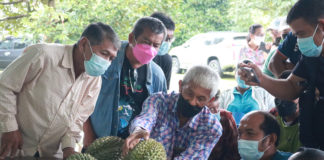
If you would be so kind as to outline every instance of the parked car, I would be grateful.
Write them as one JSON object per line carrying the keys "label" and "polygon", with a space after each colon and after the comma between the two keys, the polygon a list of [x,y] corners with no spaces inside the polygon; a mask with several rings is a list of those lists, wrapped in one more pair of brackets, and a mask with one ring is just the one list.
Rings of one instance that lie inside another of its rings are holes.
{"label": "parked car", "polygon": [[216,70],[220,75],[227,71],[233,71],[238,61],[238,55],[241,48],[247,43],[246,41],[247,33],[227,32],[209,32],[196,35],[191,38],[180,46],[175,47],[171,49],[169,54],[172,56],[173,65],[172,72],[178,72],[184,69],[185,70],[195,65],[208,65],[212,68]]}
{"label": "parked car", "polygon": [[27,46],[31,44],[32,43],[26,40],[27,39],[11,37],[8,37],[2,41],[0,41],[0,68],[5,68],[13,61],[18,57],[20,56],[23,51]]}

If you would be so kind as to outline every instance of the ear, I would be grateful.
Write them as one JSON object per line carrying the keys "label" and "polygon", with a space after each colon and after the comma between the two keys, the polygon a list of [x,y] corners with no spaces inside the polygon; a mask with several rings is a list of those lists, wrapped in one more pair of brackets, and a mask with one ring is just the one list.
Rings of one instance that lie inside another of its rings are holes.
{"label": "ear", "polygon": [[268,139],[269,139],[268,142],[268,146],[273,145],[275,146],[275,144],[278,138],[276,134],[274,133],[270,134],[270,135]]}
{"label": "ear", "polygon": [[179,93],[181,93],[182,89],[182,80],[179,80]]}
{"label": "ear", "polygon": [[129,44],[132,44],[134,40],[134,36],[133,32],[131,32],[128,37]]}
{"label": "ear", "polygon": [[319,22],[319,28],[323,33],[324,31],[324,19],[320,19],[318,20]]}
{"label": "ear", "polygon": [[82,54],[85,50],[85,48],[88,42],[88,39],[85,37],[81,37],[81,38],[78,43],[78,46],[81,53],[82,51]]}

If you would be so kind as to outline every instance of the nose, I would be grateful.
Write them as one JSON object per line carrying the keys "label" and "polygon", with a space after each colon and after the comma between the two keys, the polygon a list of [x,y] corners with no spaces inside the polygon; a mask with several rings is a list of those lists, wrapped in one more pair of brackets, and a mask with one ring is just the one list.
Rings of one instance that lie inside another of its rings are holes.
{"label": "nose", "polygon": [[193,98],[189,101],[190,105],[195,106],[197,106],[198,105],[197,100],[195,97]]}

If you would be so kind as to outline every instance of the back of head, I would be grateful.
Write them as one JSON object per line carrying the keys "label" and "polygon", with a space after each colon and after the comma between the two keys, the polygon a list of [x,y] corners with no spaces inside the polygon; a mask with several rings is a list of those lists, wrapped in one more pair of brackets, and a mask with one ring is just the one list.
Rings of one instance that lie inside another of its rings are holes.
{"label": "back of head", "polygon": [[164,36],[164,40],[166,36],[166,29],[163,23],[158,19],[151,17],[143,17],[136,21],[135,25],[132,31],[135,37],[136,38],[142,34],[146,28],[150,29],[151,32],[155,34],[163,34]]}
{"label": "back of head", "polygon": [[323,160],[324,158],[324,152],[320,150],[312,148],[300,148],[297,152],[292,155],[288,160]]}
{"label": "back of head", "polygon": [[320,18],[324,18],[324,1],[322,0],[299,0],[299,1],[295,3],[295,4],[290,10],[287,16],[287,23],[290,24],[295,20],[301,18],[305,20],[307,22],[312,25],[314,25],[318,24],[318,19]]}
{"label": "back of head", "polygon": [[93,23],[87,26],[85,30],[83,32],[81,36],[81,37],[85,37],[89,40],[91,45],[100,45],[105,39],[110,40],[116,49],[119,49],[121,44],[121,43],[118,36],[115,32],[109,25],[99,22],[97,23]]}
{"label": "back of head", "polygon": [[183,85],[185,85],[191,83],[194,85],[200,86],[200,87],[211,90],[211,94],[210,97],[214,97],[216,95],[220,81],[219,75],[213,70],[210,67],[206,66],[195,66],[188,70],[183,79],[182,84]]}
{"label": "back of head", "polygon": [[150,17],[156,18],[160,20],[161,22],[162,20],[162,22],[168,30],[170,30],[174,31],[175,29],[175,24],[171,18],[165,14],[161,12],[154,12]]}

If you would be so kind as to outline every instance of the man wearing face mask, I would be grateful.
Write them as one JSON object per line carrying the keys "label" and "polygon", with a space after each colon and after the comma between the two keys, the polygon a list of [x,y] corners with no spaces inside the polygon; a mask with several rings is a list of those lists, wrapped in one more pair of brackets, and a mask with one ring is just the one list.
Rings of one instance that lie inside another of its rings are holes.
{"label": "man wearing face mask", "polygon": [[[276,97],[286,100],[293,100],[299,97],[299,104],[300,114],[299,118],[300,122],[300,140],[305,147],[315,147],[324,150],[324,127],[317,127],[324,125],[324,55],[323,47],[324,31],[324,1],[320,0],[299,0],[291,9],[287,17],[287,22],[291,27],[297,38],[297,42],[302,55],[302,57],[294,69],[292,74],[286,80],[276,80],[262,74],[255,64],[251,64],[247,65],[241,64],[242,67],[249,67],[254,69],[260,83],[249,82],[248,75],[243,72],[240,72],[241,77],[250,85],[258,85],[264,88]],[[317,88],[319,92],[319,97],[315,96],[315,89]]]}
{"label": "man wearing face mask", "polygon": [[[232,113],[236,123],[238,126],[240,123],[240,121],[243,116],[248,113],[255,110],[269,111],[271,108],[275,107],[274,101],[274,97],[265,90],[263,88],[250,86],[246,85],[243,80],[241,80],[239,75],[237,73],[239,69],[240,68],[237,68],[235,73],[235,77],[237,84],[237,86],[231,89],[226,90],[222,92],[220,97],[219,100],[220,104],[220,108],[225,109],[231,112]],[[251,63],[253,62],[249,60],[243,60],[242,63],[246,64]]]}
{"label": "man wearing face mask", "polygon": [[129,35],[128,41],[123,41],[120,49],[115,60],[112,62],[111,66],[102,77],[103,82],[94,113],[86,123],[84,129],[85,134],[84,145],[86,147],[90,144],[97,138],[108,136],[117,136],[125,138],[129,135],[128,130],[129,122],[137,115],[141,112],[143,101],[150,95],[156,92],[167,92],[166,81],[163,72],[159,66],[155,64],[152,60],[156,55],[162,43],[166,36],[166,30],[162,22],[156,18],[148,17],[143,17],[136,22],[133,30]]}
{"label": "man wearing face mask", "polygon": [[163,22],[167,30],[167,34],[166,38],[163,42],[159,50],[157,55],[153,60],[154,62],[160,66],[163,71],[166,78],[167,83],[167,87],[169,90],[171,76],[172,70],[172,58],[168,53],[169,50],[175,38],[174,35],[175,25],[172,19],[168,16],[161,12],[155,12],[150,16],[156,18]]}
{"label": "man wearing face mask", "polygon": [[278,151],[276,147],[278,146],[280,134],[280,129],[279,125],[274,117],[269,113],[262,111],[254,111],[245,115],[242,119],[239,126],[238,130],[239,134],[238,147],[239,153],[242,159],[243,160],[286,160],[290,157],[291,153]]}
{"label": "man wearing face mask", "polygon": [[47,44],[38,44],[27,47],[21,57],[20,57],[6,68],[1,75],[0,80],[0,135],[1,139],[0,160],[8,156],[14,157],[19,149],[19,156],[29,156],[53,158],[63,159],[73,154],[76,143],[80,141],[83,124],[94,110],[95,105],[101,86],[101,79],[100,75],[109,67],[110,63],[116,56],[120,43],[119,39],[110,26],[102,23],[92,23],[85,29],[77,43],[73,45]]}
{"label": "man wearing face mask", "polygon": [[195,66],[188,71],[184,77],[183,81],[179,81],[180,94],[173,92],[170,94],[162,93],[158,93],[151,96],[144,102],[142,113],[132,121],[130,129],[131,135],[127,138],[123,147],[123,154],[125,154],[137,144],[141,138],[147,139],[152,138],[163,144],[167,154],[167,159],[171,160],[172,159],[178,160],[187,159],[208,159],[210,153],[222,134],[222,127],[216,115],[211,112],[207,106],[210,103],[214,101],[214,97],[218,89],[220,79],[217,73],[208,67],[206,66]]}

